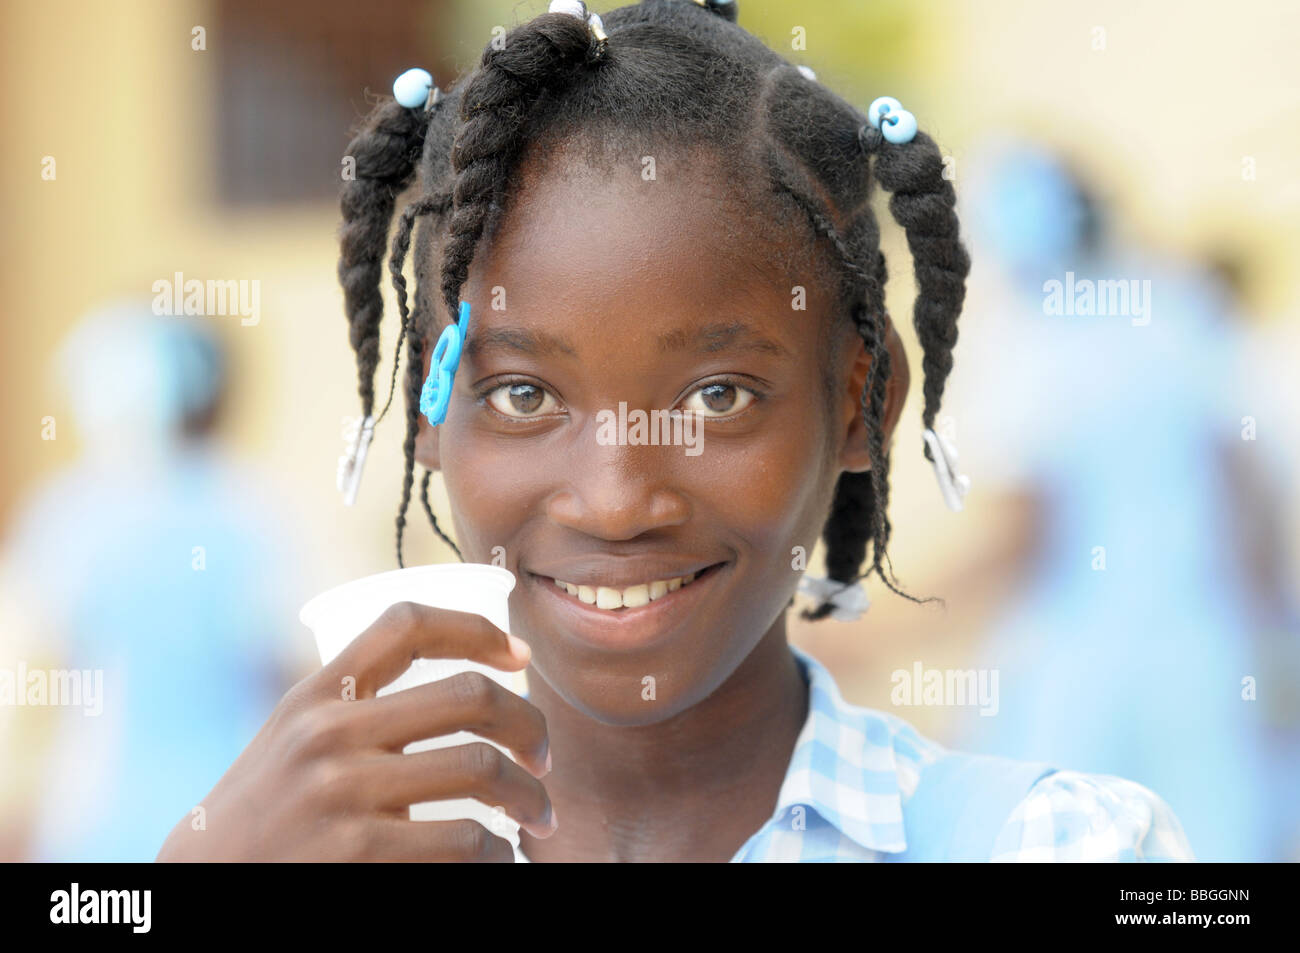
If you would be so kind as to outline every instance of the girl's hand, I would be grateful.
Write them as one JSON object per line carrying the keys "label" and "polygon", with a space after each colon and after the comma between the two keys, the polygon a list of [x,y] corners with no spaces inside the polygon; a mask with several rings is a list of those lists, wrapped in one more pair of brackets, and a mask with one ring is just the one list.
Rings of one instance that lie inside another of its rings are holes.
{"label": "girl's hand", "polygon": [[[549,744],[544,715],[529,702],[475,671],[379,697],[374,693],[403,673],[414,658],[465,658],[510,672],[525,668],[529,654],[512,655],[509,636],[478,615],[403,603],[394,605],[329,664],[289,689],[260,731],[199,806],[204,812],[180,820],[158,853],[157,861],[514,861],[511,845],[474,820],[410,821],[408,809],[411,803],[468,796],[503,810],[536,837],[548,837],[556,830],[551,805],[540,779],[549,771]],[[511,749],[520,764],[483,742],[403,755],[405,744],[466,729]],[[355,700],[343,700],[346,677],[355,677]]]}

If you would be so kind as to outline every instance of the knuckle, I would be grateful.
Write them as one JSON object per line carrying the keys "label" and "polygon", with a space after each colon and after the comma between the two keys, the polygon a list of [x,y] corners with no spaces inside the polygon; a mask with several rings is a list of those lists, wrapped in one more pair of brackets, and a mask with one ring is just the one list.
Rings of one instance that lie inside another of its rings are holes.
{"label": "knuckle", "polygon": [[503,754],[492,745],[482,742],[476,742],[465,746],[464,761],[464,768],[467,775],[486,788],[502,778],[508,762]]}
{"label": "knuckle", "polygon": [[489,848],[483,860],[491,862],[513,863],[515,858],[513,849],[510,843],[504,839],[490,834]]}
{"label": "knuckle", "polygon": [[317,682],[319,672],[313,672],[293,684],[282,696],[282,705],[290,709],[298,709],[304,706],[311,696]]}
{"label": "knuckle", "polygon": [[498,853],[494,841],[498,840],[479,822],[472,820],[461,820],[454,823],[451,834],[451,853],[461,860],[469,862],[490,860]]}
{"label": "knuckle", "polygon": [[321,687],[326,669],[322,668],[298,681],[283,694],[273,713],[278,723],[285,723],[294,721],[308,713],[319,704],[323,694]]}
{"label": "knuckle", "polygon": [[321,751],[336,751],[343,747],[347,739],[348,712],[341,707],[341,702],[318,710],[315,716],[314,736],[315,744]]}
{"label": "knuckle", "polygon": [[338,825],[333,835],[343,856],[352,861],[364,862],[378,859],[378,849],[364,821],[359,818],[351,818]]}
{"label": "knuckle", "polygon": [[477,671],[466,671],[451,677],[449,690],[457,703],[468,709],[477,709],[487,707],[495,697],[495,683],[488,677]]}
{"label": "knuckle", "polygon": [[309,796],[316,803],[324,805],[336,805],[346,801],[349,792],[354,790],[351,773],[341,761],[331,758],[323,758],[317,760],[309,770],[307,780]]}
{"label": "knuckle", "polygon": [[284,731],[284,742],[287,758],[292,761],[302,761],[311,759],[314,740],[314,718],[311,708],[296,713],[286,721]]}
{"label": "knuckle", "polygon": [[379,621],[383,623],[385,627],[406,631],[414,628],[420,617],[420,609],[415,603],[408,601],[401,601],[390,605],[382,614]]}
{"label": "knuckle", "polygon": [[341,739],[342,731],[340,719],[317,706],[300,712],[293,718],[288,731],[288,746],[291,755],[298,760],[309,761],[315,760],[337,747]]}

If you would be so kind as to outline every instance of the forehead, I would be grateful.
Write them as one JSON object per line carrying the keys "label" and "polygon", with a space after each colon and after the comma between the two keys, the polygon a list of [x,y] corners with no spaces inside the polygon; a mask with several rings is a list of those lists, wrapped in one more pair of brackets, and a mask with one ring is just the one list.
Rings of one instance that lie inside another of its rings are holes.
{"label": "forehead", "polygon": [[[707,152],[679,150],[651,156],[598,156],[569,149],[523,163],[515,189],[497,228],[472,262],[464,295],[490,323],[502,323],[494,307],[513,324],[553,323],[562,314],[591,329],[654,337],[657,342],[691,333],[702,323],[729,324],[740,318],[781,336],[807,337],[830,305],[821,279],[813,274],[806,227],[778,222],[773,211],[753,202],[765,187],[745,177],[755,175]],[[797,287],[805,289],[806,309],[796,309]]]}

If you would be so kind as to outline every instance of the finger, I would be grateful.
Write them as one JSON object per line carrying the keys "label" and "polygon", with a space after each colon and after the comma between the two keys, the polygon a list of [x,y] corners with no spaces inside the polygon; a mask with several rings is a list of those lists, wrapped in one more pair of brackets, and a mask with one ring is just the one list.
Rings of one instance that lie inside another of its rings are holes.
{"label": "finger", "polygon": [[496,835],[476,821],[465,819],[446,821],[414,821],[398,818],[376,818],[367,822],[359,835],[353,857],[367,861],[400,862],[449,862],[466,863],[495,862],[512,863],[515,859],[511,842]]}
{"label": "finger", "polygon": [[408,754],[385,754],[370,760],[363,771],[366,780],[360,793],[365,805],[380,811],[405,811],[411,804],[457,798],[473,798],[489,808],[499,808],[535,836],[541,838],[549,837],[557,828],[550,798],[541,782],[512,761],[505,753],[485,742],[467,744]]}
{"label": "finger", "polygon": [[398,751],[411,742],[445,735],[464,730],[491,740],[509,749],[538,778],[548,773],[549,741],[545,716],[533,704],[479,672],[470,671],[361,702],[350,702],[348,740],[355,746],[369,746]]}
{"label": "finger", "polygon": [[332,695],[344,674],[356,677],[356,698],[370,698],[381,688],[403,674],[415,658],[467,659],[507,671],[518,671],[526,666],[532,654],[525,643],[505,633],[483,617],[476,614],[436,608],[409,602],[399,602],[390,607],[325,668],[322,682],[329,685]]}

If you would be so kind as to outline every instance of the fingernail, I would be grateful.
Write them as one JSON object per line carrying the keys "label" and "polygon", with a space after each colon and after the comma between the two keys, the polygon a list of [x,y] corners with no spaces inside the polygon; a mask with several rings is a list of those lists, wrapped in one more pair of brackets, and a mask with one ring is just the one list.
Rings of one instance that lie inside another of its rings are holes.
{"label": "fingernail", "polygon": [[558,829],[558,821],[553,804],[551,807],[551,823],[550,830],[553,832]]}
{"label": "fingernail", "polygon": [[510,648],[513,655],[522,661],[528,661],[531,657],[531,650],[527,643],[512,635],[507,634],[508,642]]}
{"label": "fingernail", "polygon": [[551,753],[549,747],[548,747],[545,766],[546,772],[549,773],[552,769],[552,758]]}

